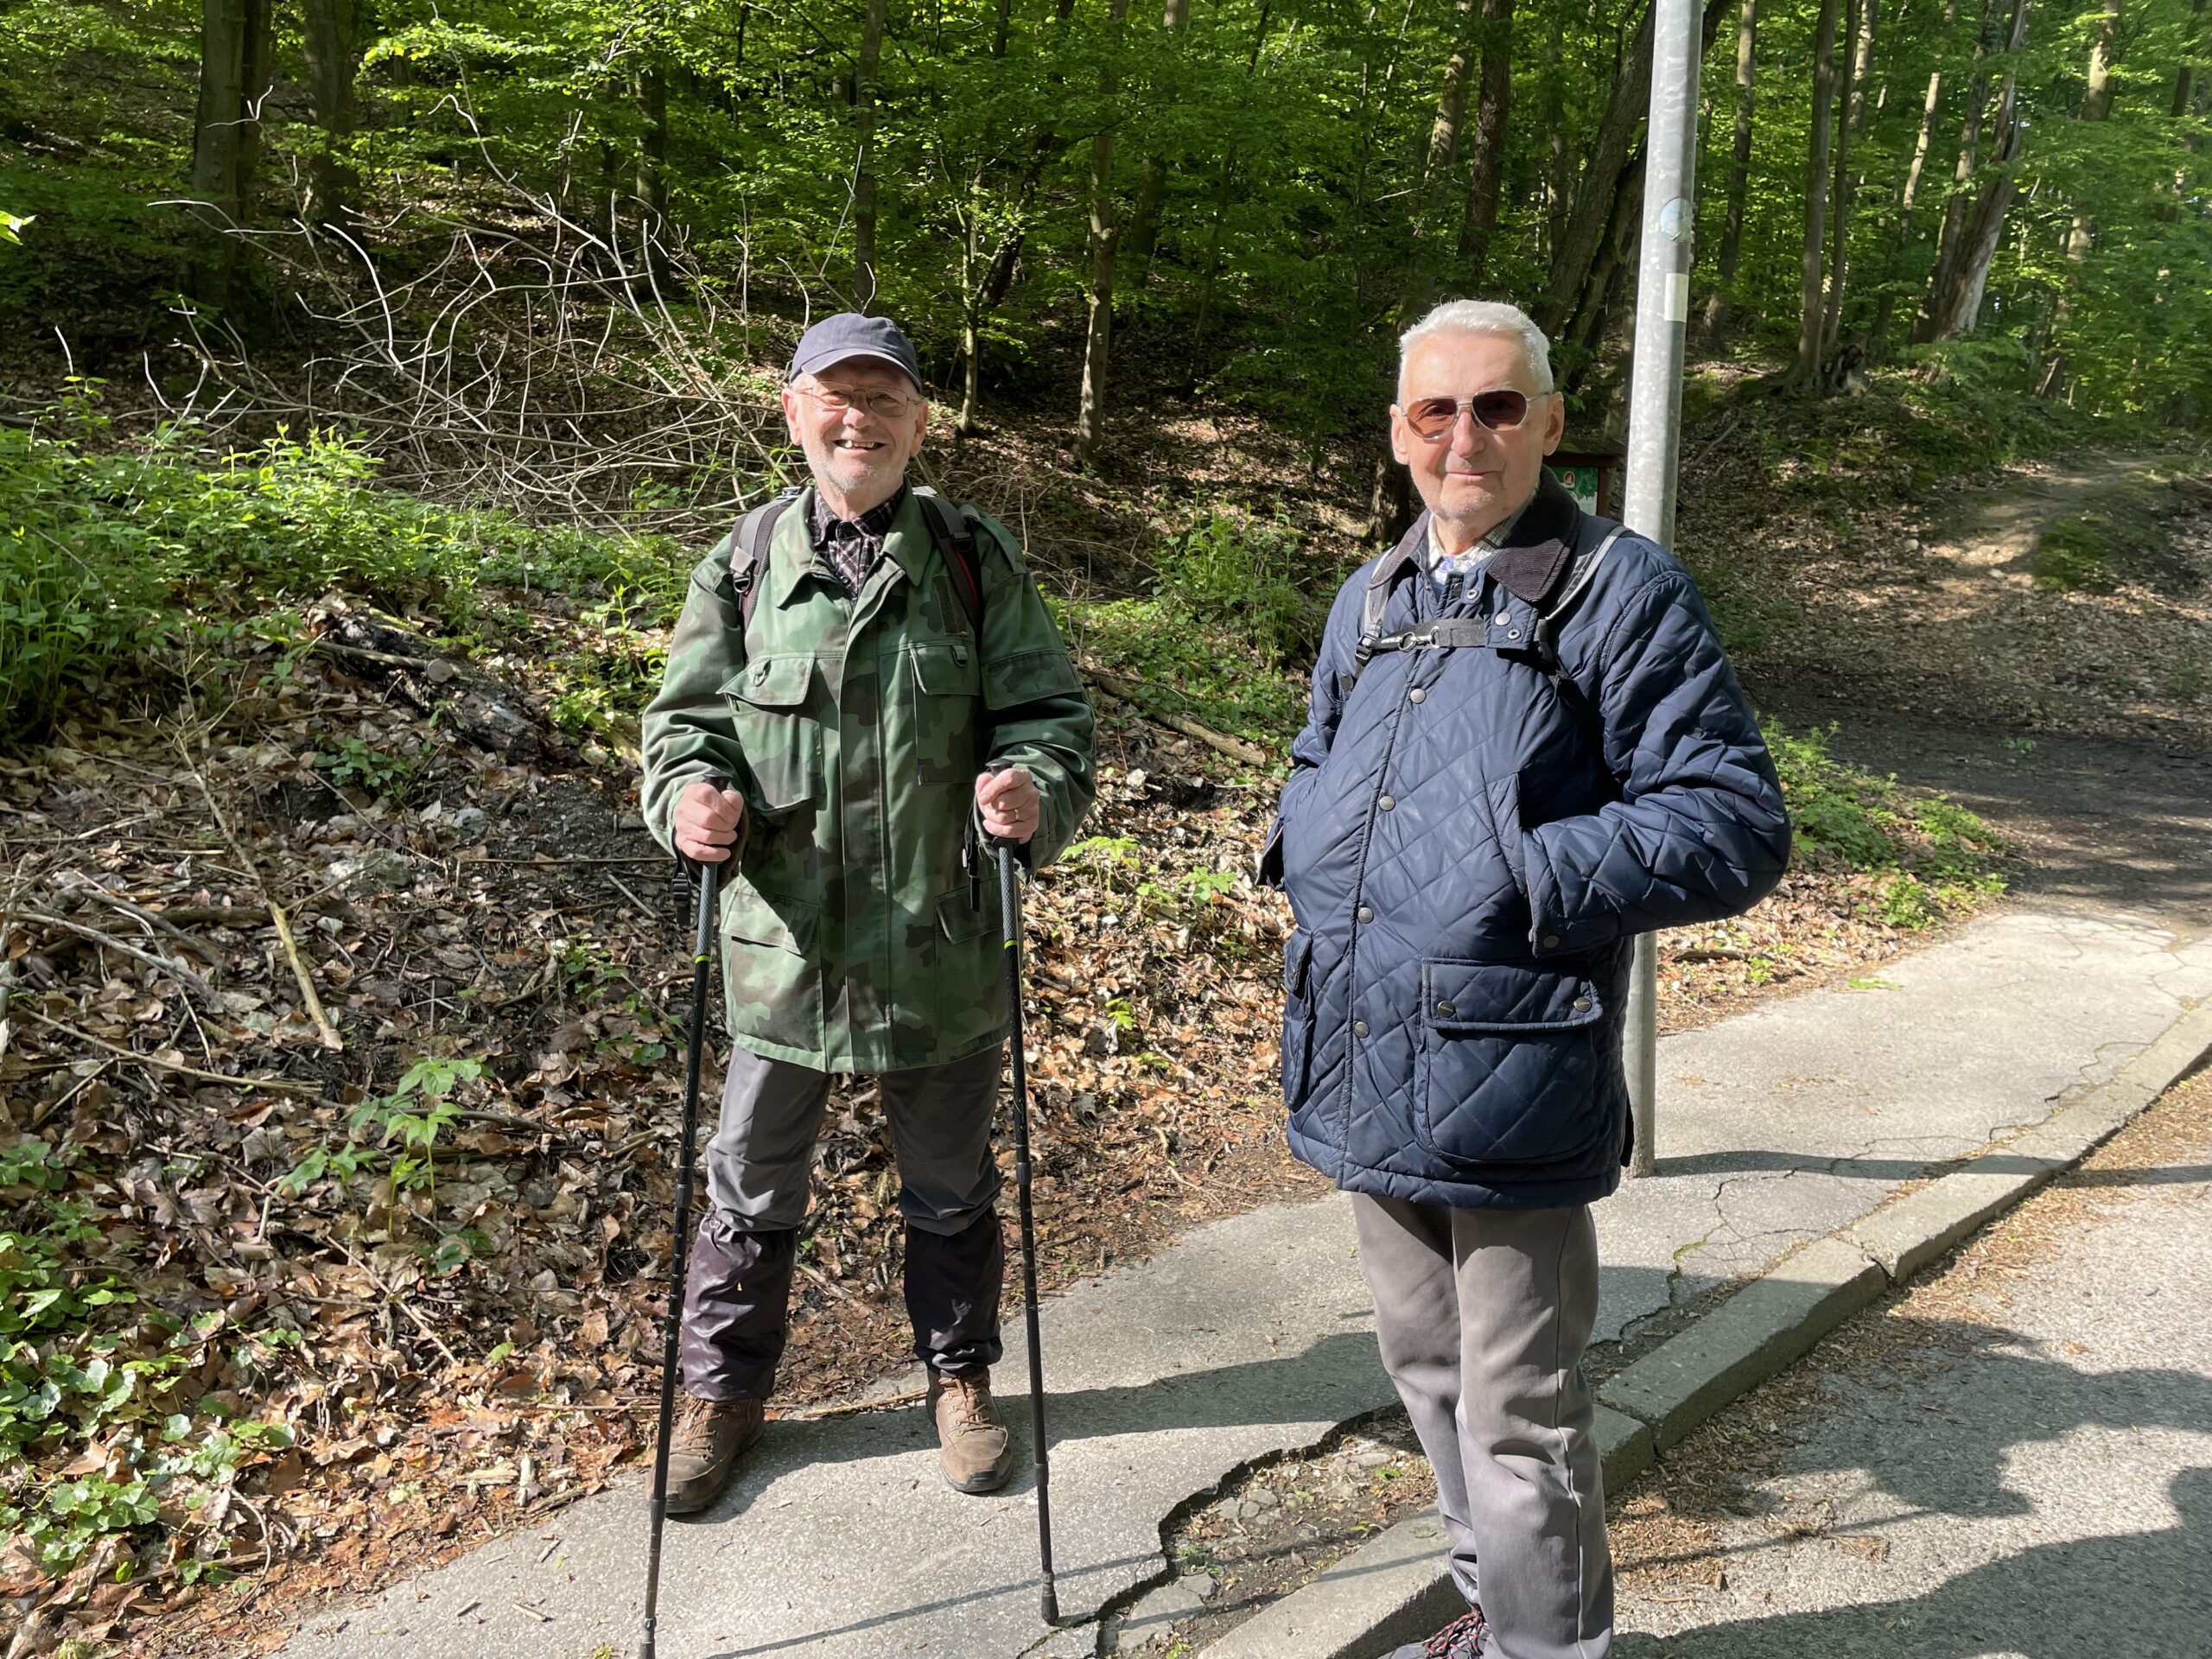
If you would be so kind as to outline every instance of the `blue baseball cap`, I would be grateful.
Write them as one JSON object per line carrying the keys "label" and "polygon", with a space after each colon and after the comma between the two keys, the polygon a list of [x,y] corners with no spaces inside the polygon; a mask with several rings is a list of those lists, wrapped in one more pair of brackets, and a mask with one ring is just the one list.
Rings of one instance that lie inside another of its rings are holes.
{"label": "blue baseball cap", "polygon": [[817,372],[838,362],[861,357],[876,359],[893,365],[907,375],[919,392],[923,388],[918,357],[910,340],[897,325],[887,318],[842,312],[818,322],[806,331],[796,346],[787,372],[787,380]]}

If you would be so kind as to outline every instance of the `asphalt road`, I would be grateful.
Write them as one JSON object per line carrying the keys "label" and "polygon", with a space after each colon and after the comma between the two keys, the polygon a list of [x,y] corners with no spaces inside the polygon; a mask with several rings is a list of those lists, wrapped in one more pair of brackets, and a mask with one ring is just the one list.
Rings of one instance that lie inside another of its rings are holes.
{"label": "asphalt road", "polygon": [[2202,1074],[2174,1091],[2074,1174],[1994,1226],[1942,1272],[1853,1321],[1795,1370],[1740,1401],[1618,1505],[1614,1543],[1623,1574],[1618,1659],[2212,1659],[2212,1078]]}

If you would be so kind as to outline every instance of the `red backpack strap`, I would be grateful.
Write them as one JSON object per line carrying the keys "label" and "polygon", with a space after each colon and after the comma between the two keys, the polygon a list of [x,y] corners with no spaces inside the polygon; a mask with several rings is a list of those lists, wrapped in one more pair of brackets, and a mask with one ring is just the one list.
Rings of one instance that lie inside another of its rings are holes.
{"label": "red backpack strap", "polygon": [[914,493],[953,580],[954,588],[972,629],[980,639],[983,607],[974,523],[966,508],[957,508],[931,489],[917,486]]}

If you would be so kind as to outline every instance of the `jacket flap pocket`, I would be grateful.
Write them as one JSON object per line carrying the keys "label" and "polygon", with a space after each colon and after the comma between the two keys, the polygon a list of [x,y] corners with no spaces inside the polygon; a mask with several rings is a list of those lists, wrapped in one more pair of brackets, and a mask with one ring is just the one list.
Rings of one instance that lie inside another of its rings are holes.
{"label": "jacket flap pocket", "polygon": [[819,906],[798,899],[760,892],[747,881],[739,880],[727,887],[722,915],[722,931],[729,938],[810,956],[815,950],[818,931]]}
{"label": "jacket flap pocket", "polygon": [[989,662],[984,674],[985,706],[995,710],[1049,697],[1081,696],[1083,683],[1066,652],[1056,645],[1019,652]]}
{"label": "jacket flap pocket", "polygon": [[1533,1033],[1568,1029],[1598,1023],[1605,1014],[1594,985],[1586,979],[1540,967],[1432,958],[1423,964],[1423,1021],[1443,1035],[1483,1033]]}
{"label": "jacket flap pocket", "polygon": [[1294,929],[1286,940],[1284,954],[1283,986],[1287,994],[1293,996],[1303,995],[1309,970],[1313,945],[1313,935],[1301,929]]}
{"label": "jacket flap pocket", "polygon": [[807,654],[766,657],[754,660],[732,677],[721,688],[722,694],[763,708],[794,710],[805,703],[813,668],[813,658]]}
{"label": "jacket flap pocket", "polygon": [[922,692],[935,695],[974,696],[979,689],[980,668],[975,651],[965,642],[915,644],[911,648],[916,684]]}

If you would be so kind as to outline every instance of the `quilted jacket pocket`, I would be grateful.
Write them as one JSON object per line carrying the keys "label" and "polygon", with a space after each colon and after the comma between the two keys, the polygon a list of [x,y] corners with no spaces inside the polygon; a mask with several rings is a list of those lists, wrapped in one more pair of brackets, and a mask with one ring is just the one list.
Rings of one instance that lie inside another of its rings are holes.
{"label": "quilted jacket pocket", "polygon": [[1286,1110],[1295,1112],[1302,1103],[1307,1084],[1313,1020],[1313,995],[1310,980],[1313,935],[1301,929],[1294,929],[1286,940],[1283,979],[1285,1005],[1281,1039],[1281,1079]]}
{"label": "quilted jacket pocket", "polygon": [[1596,988],[1588,979],[1538,966],[1432,958],[1423,963],[1415,1084],[1417,1137],[1427,1149],[1462,1165],[1516,1165],[1560,1160],[1588,1148],[1607,1128],[1608,1116],[1597,1106],[1598,1031],[1605,1015]]}

